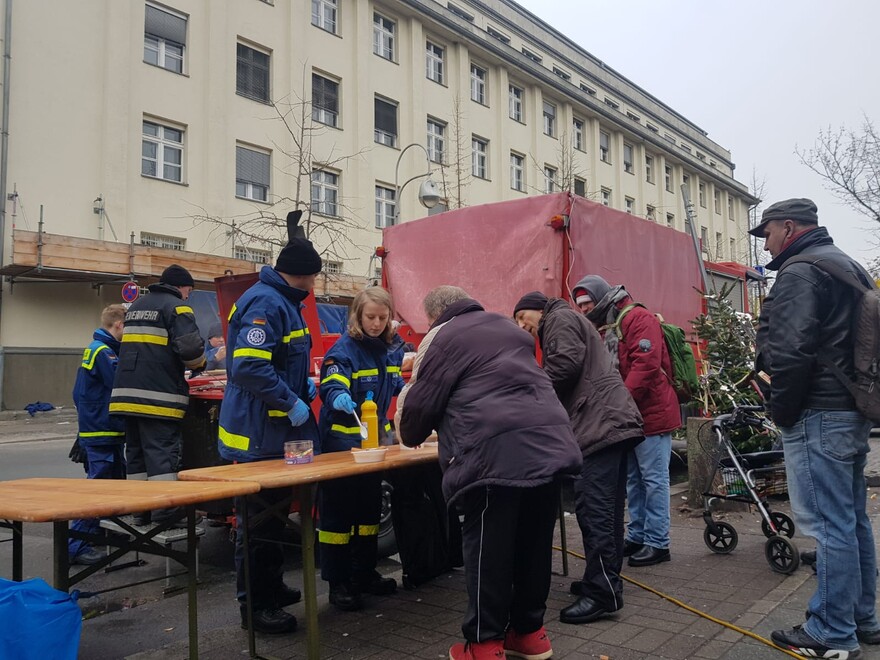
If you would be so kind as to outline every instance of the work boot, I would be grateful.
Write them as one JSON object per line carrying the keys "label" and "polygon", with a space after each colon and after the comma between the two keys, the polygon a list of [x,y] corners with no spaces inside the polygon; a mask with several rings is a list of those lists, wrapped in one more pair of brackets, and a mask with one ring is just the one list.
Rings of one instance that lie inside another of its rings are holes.
{"label": "work boot", "polygon": [[505,658],[504,644],[502,640],[489,640],[489,641],[473,643],[472,642],[458,643],[452,646],[449,650],[449,660],[501,660]]}
{"label": "work boot", "polygon": [[[254,610],[252,614],[254,631],[269,634],[277,634],[293,632],[297,629],[297,623],[296,618],[283,610],[275,608],[268,608],[264,609]],[[241,628],[247,630],[247,618],[246,609],[243,604],[240,609],[241,611]]]}
{"label": "work boot", "polygon": [[69,565],[93,565],[98,563],[104,559],[105,555],[93,547],[89,546],[82,550],[74,557],[69,560]]}
{"label": "work boot", "polygon": [[771,639],[776,646],[800,656],[818,658],[835,658],[839,660],[857,660],[863,657],[861,649],[857,648],[853,650],[835,649],[828,647],[814,639],[800,626],[787,630],[776,630],[771,633]]}
{"label": "work boot", "polygon": [[644,544],[628,540],[625,540],[623,548],[623,556],[628,557],[632,555],[641,550],[644,546]]}
{"label": "work boot", "polygon": [[545,660],[553,655],[552,647],[545,629],[542,627],[533,633],[520,634],[512,629],[508,629],[503,644],[503,648],[508,658],[521,658],[525,660]]}
{"label": "work boot", "polygon": [[286,607],[294,604],[300,602],[302,595],[300,590],[295,588],[290,587],[282,582],[280,587],[275,594],[275,602],[277,607],[280,608]]}
{"label": "work boot", "polygon": [[342,611],[357,611],[363,609],[363,602],[360,594],[353,586],[346,582],[341,582],[335,583],[331,582],[329,594],[329,602]]}
{"label": "work boot", "polygon": [[374,571],[365,578],[357,581],[357,587],[360,592],[378,596],[385,596],[390,595],[396,592],[397,584],[393,578],[386,578],[382,576],[376,571]]}

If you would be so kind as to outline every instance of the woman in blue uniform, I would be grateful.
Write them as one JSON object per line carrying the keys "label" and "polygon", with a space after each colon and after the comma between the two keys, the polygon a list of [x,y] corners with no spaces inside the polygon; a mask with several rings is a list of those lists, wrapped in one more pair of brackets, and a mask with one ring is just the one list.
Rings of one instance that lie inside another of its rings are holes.
{"label": "woman in blue uniform", "polygon": [[[401,352],[392,344],[395,334],[392,326],[393,306],[390,294],[382,288],[372,287],[357,294],[351,305],[347,332],[333,346],[325,357],[321,371],[320,394],[323,403],[320,414],[321,453],[345,451],[360,447],[360,430],[354,415],[370,392],[376,404],[380,437],[387,436],[391,428],[386,414],[392,399],[403,387],[401,372]],[[381,509],[381,474],[374,473],[325,482],[320,488],[318,500],[322,578],[330,583],[329,600],[337,609],[348,611],[360,610],[363,605],[361,594],[388,595],[396,591],[396,580],[382,577],[376,570],[378,533]]]}

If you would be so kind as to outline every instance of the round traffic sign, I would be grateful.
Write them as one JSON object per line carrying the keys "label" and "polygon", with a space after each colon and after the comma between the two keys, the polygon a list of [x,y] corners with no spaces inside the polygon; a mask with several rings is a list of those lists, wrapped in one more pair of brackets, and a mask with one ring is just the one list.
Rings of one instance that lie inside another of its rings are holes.
{"label": "round traffic sign", "polygon": [[137,283],[133,281],[128,281],[122,287],[122,298],[125,302],[132,303],[139,297],[139,287]]}

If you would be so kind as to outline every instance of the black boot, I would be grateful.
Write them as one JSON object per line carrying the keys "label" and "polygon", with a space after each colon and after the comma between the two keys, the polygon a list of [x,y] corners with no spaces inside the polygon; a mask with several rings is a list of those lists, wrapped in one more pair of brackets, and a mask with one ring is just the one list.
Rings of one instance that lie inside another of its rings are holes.
{"label": "black boot", "polygon": [[364,578],[358,580],[356,584],[359,591],[373,595],[382,596],[390,595],[396,592],[397,584],[393,578],[386,578],[381,576],[376,570]]}
{"label": "black boot", "polygon": [[[283,610],[274,608],[266,608],[252,611],[254,632],[273,634],[289,633],[296,630],[297,626],[296,618]],[[247,629],[247,618],[246,609],[244,605],[241,606],[241,625],[242,629]]]}
{"label": "black boot", "polygon": [[627,564],[632,567],[650,566],[658,564],[663,562],[670,561],[671,557],[668,548],[663,549],[645,545],[642,549],[630,556]]}
{"label": "black boot", "polygon": [[337,609],[344,611],[357,611],[363,609],[363,603],[360,593],[348,583],[344,582],[330,583],[329,602],[334,605]]}
{"label": "black boot", "polygon": [[560,622],[570,624],[585,624],[610,615],[613,611],[606,608],[596,602],[587,596],[583,596],[573,604],[561,610],[560,615]]}
{"label": "black boot", "polygon": [[275,593],[275,603],[278,608],[286,607],[294,604],[300,602],[302,595],[300,590],[295,588],[290,587],[282,582],[280,588]]}
{"label": "black boot", "polygon": [[623,556],[628,557],[632,555],[641,550],[644,546],[644,544],[635,542],[629,540],[625,540],[623,548]]}

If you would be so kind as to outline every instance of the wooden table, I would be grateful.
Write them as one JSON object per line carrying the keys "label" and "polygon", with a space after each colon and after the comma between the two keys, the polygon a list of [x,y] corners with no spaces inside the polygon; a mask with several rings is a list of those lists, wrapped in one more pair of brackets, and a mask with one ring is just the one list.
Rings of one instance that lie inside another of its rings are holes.
{"label": "wooden table", "polygon": [[[132,550],[172,558],[188,568],[189,658],[198,658],[195,504],[202,502],[254,493],[259,490],[259,484],[246,482],[198,483],[178,481],[157,481],[45,478],[33,478],[0,482],[0,519],[7,520],[13,532],[13,580],[22,580],[22,523],[53,523],[54,586],[63,592]],[[122,515],[178,506],[186,508],[188,537],[187,552],[176,551],[155,542],[153,537],[171,527],[174,521],[145,528],[134,527],[120,519]],[[70,536],[116,548],[100,562],[86,567],[73,575],[69,575],[68,540]],[[69,530],[68,521],[82,518],[110,518],[132,536],[102,536]]]}
{"label": "wooden table", "polygon": [[[386,460],[376,463],[355,463],[349,452],[335,452],[316,456],[314,462],[308,464],[288,465],[281,459],[186,470],[179,473],[179,479],[186,481],[244,481],[257,483],[262,488],[271,488],[307,486],[325,481],[362,474],[379,472],[438,461],[438,451],[436,447],[424,446],[412,450],[395,446],[387,447]],[[320,653],[315,575],[314,521],[312,513],[313,503],[312,487],[300,487],[299,492],[300,512],[302,526],[303,585],[307,632],[307,648],[309,660],[318,660]],[[248,611],[249,649],[251,657],[257,657],[250,609],[251,601],[248,597]],[[248,550],[247,525],[246,520],[241,531],[246,554]],[[245,560],[246,590],[250,593],[249,561]],[[241,514],[246,517],[246,508]]]}

